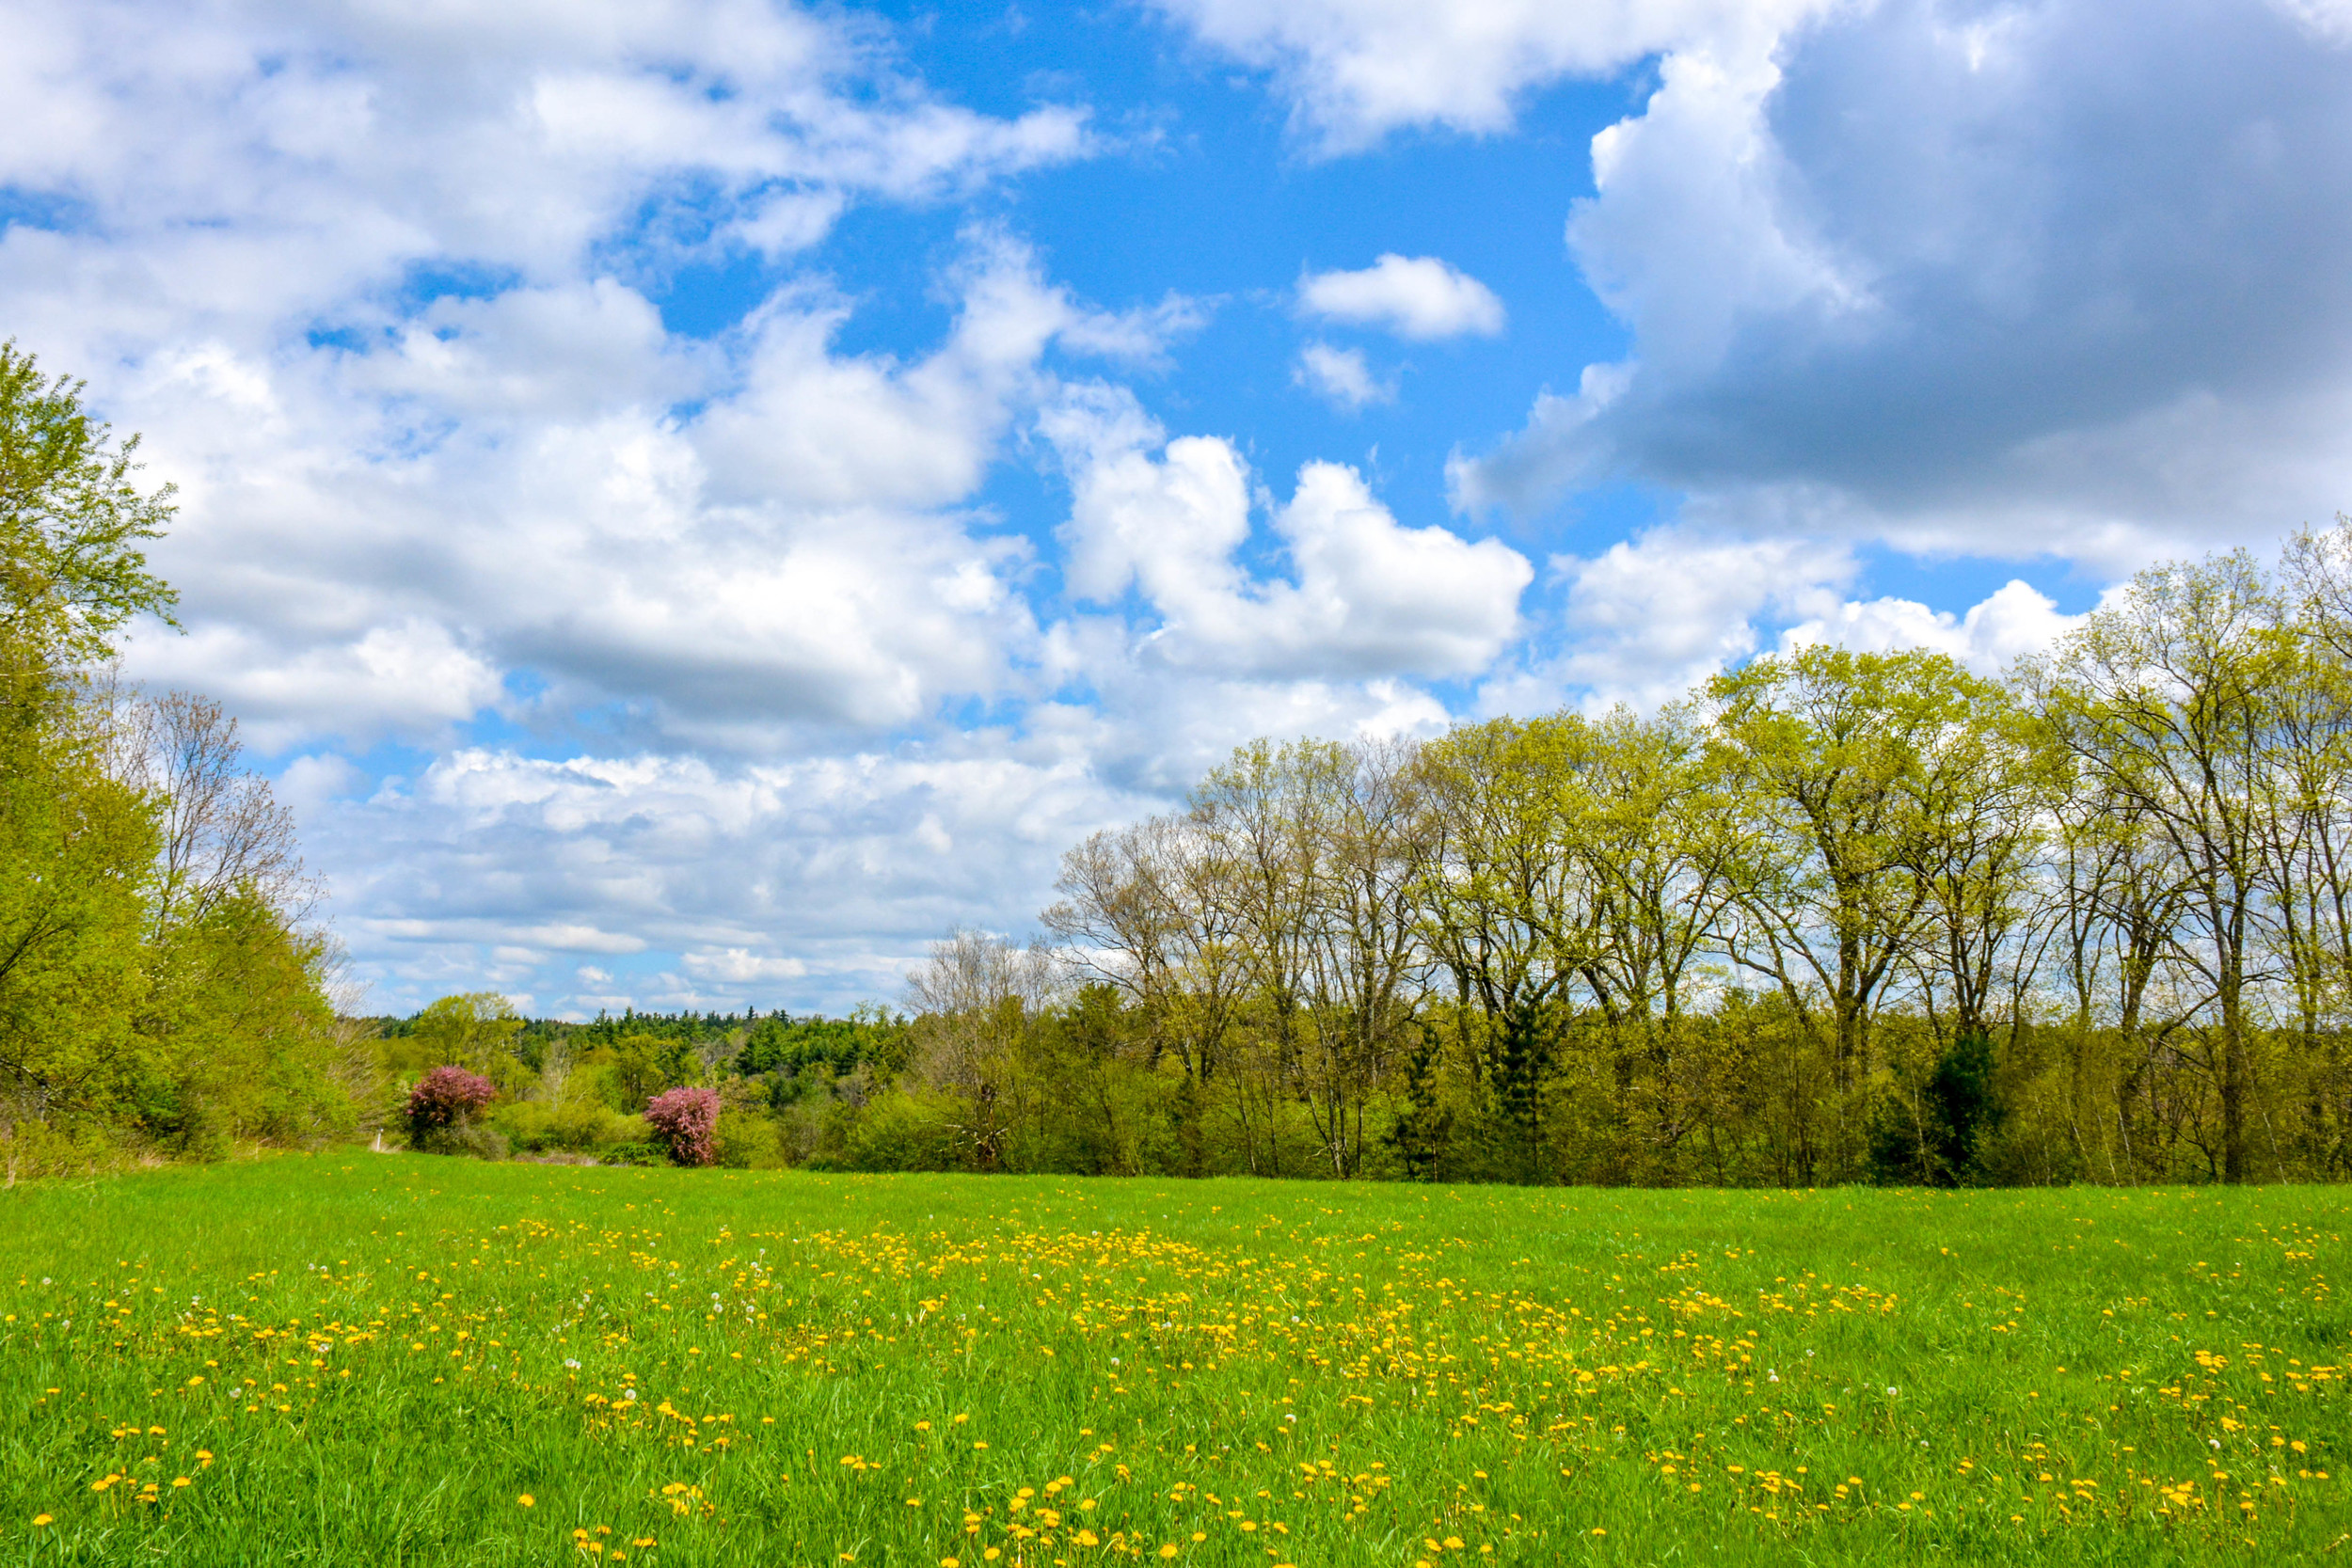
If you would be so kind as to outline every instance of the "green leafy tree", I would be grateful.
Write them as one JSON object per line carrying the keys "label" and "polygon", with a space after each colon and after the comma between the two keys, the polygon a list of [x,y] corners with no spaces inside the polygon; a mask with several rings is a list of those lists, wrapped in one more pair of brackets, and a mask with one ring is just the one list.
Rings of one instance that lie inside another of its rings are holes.
{"label": "green leafy tree", "polygon": [[148,570],[141,546],[160,536],[173,515],[172,485],[143,492],[135,482],[137,436],[117,444],[107,424],[94,420],[81,404],[82,383],[43,375],[34,356],[19,351],[12,341],[0,344],[0,626],[20,657],[30,652],[63,667],[103,659],[111,650],[112,636],[141,612],[167,618],[176,595],[161,578]]}
{"label": "green leafy tree", "polygon": [[1776,987],[1827,1057],[1826,1093],[1823,1124],[1797,1129],[1805,1180],[1822,1164],[1842,1178],[1861,1169],[1875,1020],[1934,923],[1936,891],[1920,868],[1934,853],[1929,803],[1949,792],[1940,781],[1974,758],[1977,736],[2002,695],[1944,655],[1915,651],[1878,655],[1817,644],[1784,657],[1764,658],[1708,682],[1717,759],[1742,829],[1723,945],[1731,961]]}
{"label": "green leafy tree", "polygon": [[524,1022],[510,1000],[496,992],[481,991],[446,996],[429,1005],[418,1015],[407,1041],[406,1053],[417,1067],[453,1065],[490,1078],[505,1090],[519,1086],[530,1075],[513,1048]]}
{"label": "green leafy tree", "polygon": [[2249,1179],[2248,1109],[2253,1091],[2254,990],[2269,915],[2276,788],[2281,760],[2277,684],[2291,673],[2277,635],[2282,611],[2272,585],[2250,557],[2239,552],[2198,562],[2167,564],[2139,573],[2121,597],[2096,610],[2049,656],[2027,664],[2023,676],[2083,789],[2127,805],[2162,845],[2180,889],[2177,922],[2168,934],[2169,954],[2206,1000],[2212,1028],[2192,1034],[2219,1099],[2220,1174],[2232,1183]]}
{"label": "green leafy tree", "polygon": [[8,701],[0,705],[0,1120],[69,1117],[121,1108],[136,1089],[141,1046],[131,1022],[148,990],[148,961],[142,945],[158,838],[152,814],[144,797],[106,777],[56,683],[22,666],[0,673]]}
{"label": "green leafy tree", "polygon": [[1496,1130],[1496,1174],[1525,1182],[1549,1179],[1545,1145],[1548,1095],[1571,996],[1594,955],[1596,910],[1587,860],[1578,853],[1574,773],[1588,757],[1591,731],[1579,718],[1565,716],[1527,721],[1502,719],[1459,729],[1424,748],[1414,781],[1418,823],[1411,839],[1417,862],[1411,890],[1422,943],[1454,983],[1454,1022]]}

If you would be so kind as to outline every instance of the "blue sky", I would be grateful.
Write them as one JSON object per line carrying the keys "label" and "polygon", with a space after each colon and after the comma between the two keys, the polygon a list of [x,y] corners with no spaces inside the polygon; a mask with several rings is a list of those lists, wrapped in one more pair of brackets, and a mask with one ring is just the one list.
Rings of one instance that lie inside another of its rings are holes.
{"label": "blue sky", "polygon": [[794,7],[777,0],[526,0],[498,8],[14,0],[0,85],[22,110],[0,139],[0,330],[79,376],[186,503],[156,562],[183,593],[183,635],[144,627],[127,659],[136,678],[220,695],[292,807],[369,1008],[405,1011],[453,989],[499,988],[534,1010],[844,1006],[897,994],[905,965],[954,923],[1029,931],[1065,848],[1090,831],[1168,807],[1204,767],[1253,735],[1428,734],[1490,713],[1664,703],[1713,672],[1798,640],[1940,647],[1987,672],[2042,644],[2150,560],[2276,540],[2352,499],[2352,15],[2336,0],[2101,6],[2082,0],[1627,0],[1568,8],[1534,0],[1133,0],[1085,7]]}

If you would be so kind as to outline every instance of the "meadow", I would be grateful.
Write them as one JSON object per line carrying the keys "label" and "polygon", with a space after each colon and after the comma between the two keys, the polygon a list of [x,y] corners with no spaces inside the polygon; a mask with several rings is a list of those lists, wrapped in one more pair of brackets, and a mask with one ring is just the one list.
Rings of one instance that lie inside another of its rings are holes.
{"label": "meadow", "polygon": [[1212,1564],[1721,1563],[2294,1561],[2352,1541],[2345,1482],[2347,1317],[2329,1278],[2347,1222],[2344,1189],[1711,1192],[754,1173],[530,1165],[352,1151],[20,1186],[0,1194],[8,1270],[0,1295],[0,1562],[1081,1565],[1131,1560]]}

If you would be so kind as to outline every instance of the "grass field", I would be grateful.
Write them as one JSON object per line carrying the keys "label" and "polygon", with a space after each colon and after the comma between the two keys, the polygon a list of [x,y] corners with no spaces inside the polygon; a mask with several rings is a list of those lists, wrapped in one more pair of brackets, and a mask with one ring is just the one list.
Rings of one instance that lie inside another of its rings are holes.
{"label": "grass field", "polygon": [[0,1281],[0,1562],[1083,1564],[1126,1559],[1212,1564],[1630,1563],[2324,1560],[2347,1536],[2347,1313],[2332,1289],[2351,1195],[2336,1189],[1765,1195],[747,1174],[536,1166],[347,1152],[0,1192],[9,1275]]}

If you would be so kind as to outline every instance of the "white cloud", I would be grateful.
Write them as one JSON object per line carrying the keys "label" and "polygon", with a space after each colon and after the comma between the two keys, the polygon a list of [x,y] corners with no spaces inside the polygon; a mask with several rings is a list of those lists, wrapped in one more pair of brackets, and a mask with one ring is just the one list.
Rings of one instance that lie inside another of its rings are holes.
{"label": "white cloud", "polygon": [[1773,33],[1778,25],[1823,7],[1826,0],[1157,0],[1160,8],[1188,26],[1203,40],[1274,74],[1299,128],[1327,154],[1359,150],[1397,128],[1426,125],[1470,133],[1495,133],[1512,126],[1517,100],[1531,89],[1566,76],[1605,76],[1635,61],[1697,39]]}
{"label": "white cloud", "polygon": [[[278,357],[216,351],[180,356],[150,376],[136,406],[160,467],[189,475],[183,521],[155,558],[183,593],[191,635],[142,634],[131,660],[140,676],[220,691],[273,747],[320,733],[430,739],[487,708],[535,722],[626,704],[630,725],[684,743],[745,744],[744,725],[905,725],[950,693],[1004,693],[1040,635],[1015,580],[1028,566],[1021,541],[982,536],[957,505],[977,487],[1014,420],[1056,385],[1041,359],[1066,334],[1123,355],[1144,354],[1192,319],[1176,305],[1119,318],[1074,302],[1017,243],[982,232],[948,277],[963,305],[937,350],[914,360],[834,351],[847,308],[830,291],[787,290],[760,310],[739,337],[736,362],[667,343],[639,295],[614,283],[455,303],[380,352]],[[690,389],[705,399],[694,418],[677,418],[662,403]],[[540,695],[527,702],[502,684],[517,669]]]}
{"label": "white cloud", "polygon": [[1378,327],[1413,340],[1429,341],[1466,335],[1499,336],[1504,328],[1505,311],[1500,299],[1483,283],[1437,258],[1383,253],[1372,267],[1355,271],[1327,271],[1304,277],[1298,288],[1300,307],[1306,313],[1327,320]]}
{"label": "white cloud", "polygon": [[683,958],[684,967],[696,977],[738,987],[760,981],[799,980],[807,974],[807,966],[798,958],[755,954],[746,948],[737,947],[716,951],[690,953]]}
{"label": "white cloud", "polygon": [[1550,573],[1565,591],[1556,621],[1557,651],[1483,682],[1480,706],[1489,712],[1529,712],[1566,704],[1596,711],[1621,703],[1647,711],[1687,696],[1708,678],[1762,653],[1828,641],[1873,653],[1918,647],[1947,654],[1980,675],[1996,676],[2017,657],[2044,649],[2081,622],[2028,584],[2014,579],[1958,615],[1894,596],[1861,601],[1846,596],[1861,569],[1843,545],[1794,537],[1729,538],[1668,527],[1618,543],[1591,558],[1557,557]]}
{"label": "white cloud", "polygon": [[1337,348],[1318,341],[1304,346],[1295,368],[1293,380],[1351,414],[1370,404],[1392,402],[1396,391],[1393,382],[1384,382],[1374,374],[1361,350]]}
{"label": "white cloud", "polygon": [[1073,591],[1094,602],[1111,602],[1134,584],[1161,617],[1148,642],[1153,656],[1173,665],[1267,675],[1340,674],[1350,678],[1474,673],[1492,661],[1518,629],[1518,598],[1534,574],[1526,560],[1497,540],[1467,541],[1440,528],[1405,529],[1369,492],[1355,469],[1322,462],[1303,466],[1291,501],[1274,507],[1269,521],[1296,575],[1293,581],[1254,582],[1234,558],[1252,530],[1247,467],[1230,441],[1197,436],[1168,440],[1127,393],[1096,388],[1074,393],[1041,422],[1071,477],[1074,506],[1065,535]]}
{"label": "white cloud", "polygon": [[1565,699],[1598,708],[1621,702],[1647,710],[1678,699],[1699,683],[1756,653],[1760,645],[1759,620],[1833,615],[1858,567],[1843,547],[1798,539],[1713,539],[1667,529],[1618,543],[1592,558],[1556,557],[1550,568],[1567,589],[1560,626],[1562,650],[1555,659],[1518,678],[1498,682],[1485,694],[1486,706],[1543,706]]}
{"label": "white cloud", "polygon": [[1917,647],[1946,654],[1984,676],[1995,676],[2019,657],[2044,650],[2082,622],[2082,617],[2060,614],[2055,601],[2020,580],[2012,580],[1962,615],[1934,610],[1915,601],[1890,597],[1841,604],[1831,613],[1784,629],[1780,641],[1783,651],[1823,641],[1871,653]]}

